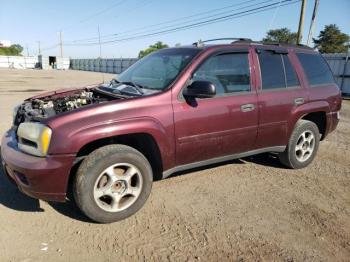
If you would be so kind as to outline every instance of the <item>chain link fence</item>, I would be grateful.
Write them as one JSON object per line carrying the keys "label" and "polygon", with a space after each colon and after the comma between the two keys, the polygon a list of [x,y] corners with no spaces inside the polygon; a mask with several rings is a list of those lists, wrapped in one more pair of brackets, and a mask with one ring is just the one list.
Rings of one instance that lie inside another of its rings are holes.
{"label": "chain link fence", "polygon": [[74,70],[92,71],[97,72],[111,73],[118,74],[122,72],[129,67],[139,59],[134,58],[130,58],[108,59],[102,59],[96,58],[98,59],[71,59],[70,62],[70,68]]}

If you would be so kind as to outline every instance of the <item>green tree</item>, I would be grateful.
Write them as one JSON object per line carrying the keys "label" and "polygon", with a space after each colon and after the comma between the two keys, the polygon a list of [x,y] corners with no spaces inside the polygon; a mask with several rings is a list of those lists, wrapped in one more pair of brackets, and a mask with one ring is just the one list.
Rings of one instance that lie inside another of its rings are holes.
{"label": "green tree", "polygon": [[266,34],[265,38],[262,39],[263,42],[273,42],[286,43],[295,44],[297,41],[297,33],[289,31],[291,30],[287,28],[281,28],[279,29],[269,30]]}
{"label": "green tree", "polygon": [[320,31],[320,33],[318,37],[318,39],[313,38],[313,42],[315,43],[315,47],[317,47],[321,53],[338,53],[347,52],[347,44],[349,41],[349,36],[346,34],[341,32],[337,25],[333,24],[330,24],[325,26],[324,30]]}
{"label": "green tree", "polygon": [[23,50],[23,48],[22,46],[18,44],[14,44],[9,47],[0,47],[0,55],[16,56],[20,56]]}
{"label": "green tree", "polygon": [[149,46],[147,49],[143,50],[140,51],[138,57],[141,58],[155,51],[160,49],[167,48],[168,46],[168,45],[163,43],[160,41],[159,41],[154,44]]}

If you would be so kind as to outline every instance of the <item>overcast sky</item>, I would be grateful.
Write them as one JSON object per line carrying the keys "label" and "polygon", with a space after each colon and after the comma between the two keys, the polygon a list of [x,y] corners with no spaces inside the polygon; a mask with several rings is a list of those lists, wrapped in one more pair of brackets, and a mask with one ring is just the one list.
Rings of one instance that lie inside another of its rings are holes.
{"label": "overcast sky", "polygon": [[[51,48],[42,52],[46,55],[59,55],[59,49],[57,45],[59,40],[57,32],[62,30],[64,55],[76,58],[93,58],[99,56],[99,46],[68,46],[67,43],[98,43],[98,24],[103,41],[123,39],[170,29],[218,17],[214,15],[223,16],[242,12],[244,16],[208,25],[155,36],[142,37],[121,42],[116,42],[102,45],[102,57],[135,57],[140,50],[157,41],[162,41],[172,46],[178,43],[189,44],[199,39],[206,39],[224,37],[247,37],[259,41],[269,29],[287,27],[294,31],[297,31],[301,1],[284,7],[283,0],[178,0],[174,1],[166,0],[106,0],[102,1],[86,0],[77,0],[73,1],[65,0],[56,1],[42,0],[0,0],[0,39],[5,39],[28,47],[30,55],[36,55],[38,51],[37,41],[40,40],[42,49]],[[320,0],[320,5],[314,33],[317,36],[324,25],[334,23],[344,32],[350,35],[350,0]],[[304,36],[303,40],[306,42],[314,1],[307,0],[307,9],[305,17]],[[280,2],[280,7],[263,12],[247,15],[245,11]],[[24,54],[28,53],[25,48]],[[78,40],[82,41],[72,42]]]}

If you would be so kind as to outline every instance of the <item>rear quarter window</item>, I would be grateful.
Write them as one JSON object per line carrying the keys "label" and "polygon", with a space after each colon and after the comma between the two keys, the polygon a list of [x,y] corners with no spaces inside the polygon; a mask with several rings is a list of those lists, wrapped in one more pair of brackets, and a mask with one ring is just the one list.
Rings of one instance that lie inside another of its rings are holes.
{"label": "rear quarter window", "polygon": [[314,54],[298,53],[296,54],[304,70],[306,76],[310,85],[312,86],[316,86],[326,84],[330,84],[335,83],[332,73],[326,61],[318,54]]}

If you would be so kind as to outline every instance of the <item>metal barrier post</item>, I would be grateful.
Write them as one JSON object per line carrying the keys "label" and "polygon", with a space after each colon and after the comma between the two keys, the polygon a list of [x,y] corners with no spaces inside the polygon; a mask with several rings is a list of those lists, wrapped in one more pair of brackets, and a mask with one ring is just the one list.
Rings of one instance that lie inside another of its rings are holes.
{"label": "metal barrier post", "polygon": [[347,54],[345,59],[345,63],[344,65],[342,77],[340,89],[341,89],[342,92],[343,90],[343,86],[345,81],[344,80],[347,69],[347,65],[349,60],[350,44],[348,46]]}

